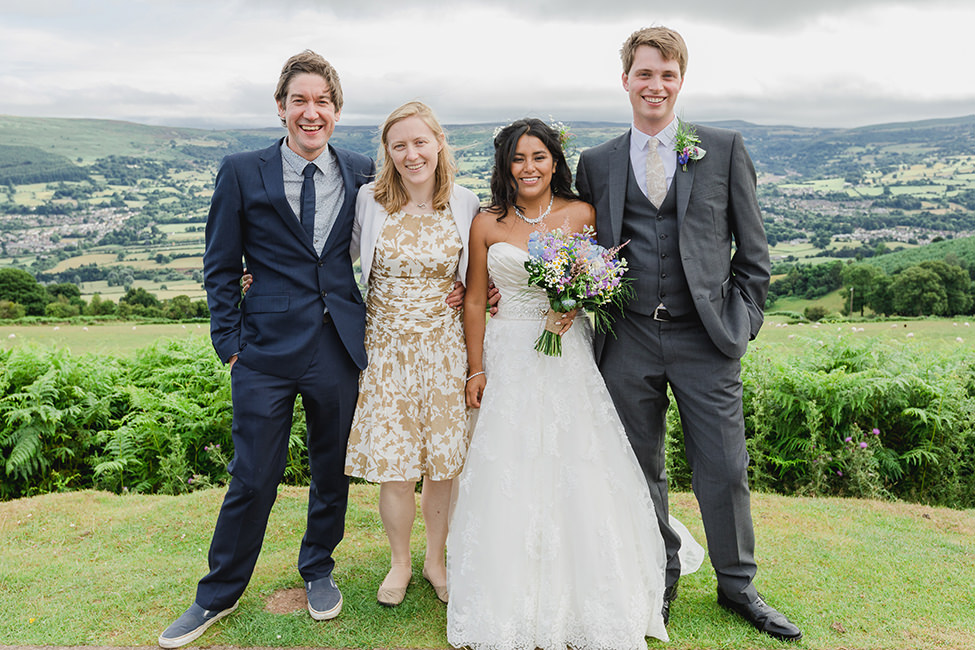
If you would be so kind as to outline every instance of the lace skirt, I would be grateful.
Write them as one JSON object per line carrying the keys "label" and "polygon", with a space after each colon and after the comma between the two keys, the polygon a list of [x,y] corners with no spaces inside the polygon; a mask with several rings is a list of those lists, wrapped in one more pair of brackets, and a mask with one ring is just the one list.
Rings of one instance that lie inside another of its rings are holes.
{"label": "lace skirt", "polygon": [[478,649],[619,649],[646,650],[646,635],[668,640],[661,616],[665,553],[646,482],[592,356],[590,323],[580,318],[563,338],[563,357],[547,357],[532,350],[543,324],[537,315],[501,311],[510,317],[490,320],[485,337],[485,368],[488,381],[481,408],[476,415],[467,462],[459,480],[457,500],[448,537],[448,575],[450,594],[447,616],[447,637],[452,646]]}

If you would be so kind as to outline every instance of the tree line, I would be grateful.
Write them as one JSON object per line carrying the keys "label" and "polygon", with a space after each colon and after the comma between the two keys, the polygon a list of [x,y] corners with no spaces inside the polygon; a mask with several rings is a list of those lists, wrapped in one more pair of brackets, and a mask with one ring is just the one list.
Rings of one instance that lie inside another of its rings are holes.
{"label": "tree line", "polygon": [[0,319],[14,320],[26,317],[37,316],[62,319],[84,316],[116,317],[120,319],[137,318],[153,318],[174,320],[209,319],[209,311],[205,300],[193,300],[184,294],[162,300],[142,287],[129,287],[117,304],[96,294],[87,303],[81,296],[80,288],[75,284],[64,282],[45,285],[38,282],[35,277],[23,269],[3,268],[0,272]]}
{"label": "tree line", "polygon": [[787,269],[777,268],[777,272],[784,272],[785,276],[772,283],[769,294],[768,308],[774,308],[776,300],[786,297],[814,300],[841,288],[844,297],[843,316],[858,312],[862,317],[867,308],[882,316],[931,316],[950,317],[975,313],[975,285],[971,268],[949,255],[945,260],[928,260],[887,273],[883,268],[871,263],[834,261],[817,264],[790,264]]}

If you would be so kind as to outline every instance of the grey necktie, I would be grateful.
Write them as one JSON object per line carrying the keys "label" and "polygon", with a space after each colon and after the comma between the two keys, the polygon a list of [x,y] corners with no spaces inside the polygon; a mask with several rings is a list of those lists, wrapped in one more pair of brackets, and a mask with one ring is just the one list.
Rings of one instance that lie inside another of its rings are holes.
{"label": "grey necktie", "polygon": [[659,141],[654,137],[650,137],[648,144],[648,150],[646,164],[646,175],[647,195],[650,200],[656,207],[660,207],[667,193],[666,174],[663,162],[658,150]]}

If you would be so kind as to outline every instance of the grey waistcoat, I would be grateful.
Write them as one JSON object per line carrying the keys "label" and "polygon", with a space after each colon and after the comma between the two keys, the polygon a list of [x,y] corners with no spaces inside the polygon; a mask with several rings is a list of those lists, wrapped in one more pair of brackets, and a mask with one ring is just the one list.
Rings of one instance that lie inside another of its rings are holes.
{"label": "grey waistcoat", "polygon": [[657,209],[641,191],[630,168],[626,191],[621,237],[621,241],[631,240],[621,251],[621,255],[628,260],[627,276],[633,278],[636,298],[628,304],[628,308],[638,313],[652,316],[655,308],[662,303],[673,317],[679,318],[695,314],[695,309],[680,259],[678,226],[676,210],[675,183],[671,185],[661,207]]}

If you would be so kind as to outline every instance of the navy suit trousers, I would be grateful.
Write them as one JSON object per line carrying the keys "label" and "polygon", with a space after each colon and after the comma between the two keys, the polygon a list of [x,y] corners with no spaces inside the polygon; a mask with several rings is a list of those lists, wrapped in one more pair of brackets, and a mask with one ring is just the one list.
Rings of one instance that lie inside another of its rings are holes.
{"label": "navy suit trousers", "polygon": [[311,474],[306,531],[300,547],[298,568],[305,582],[329,576],[335,564],[331,554],[343,537],[348,493],[348,478],[344,475],[345,454],[358,391],[359,369],[352,360],[332,324],[325,324],[314,357],[307,371],[298,379],[287,379],[263,373],[236,362],[231,371],[232,383],[234,457],[229,466],[232,478],[218,517],[208,557],[210,571],[198,584],[196,601],[202,608],[213,610],[228,608],[240,598],[250,579],[262,545],[270,511],[287,463],[289,438],[296,395],[301,394],[307,422],[307,442]]}

